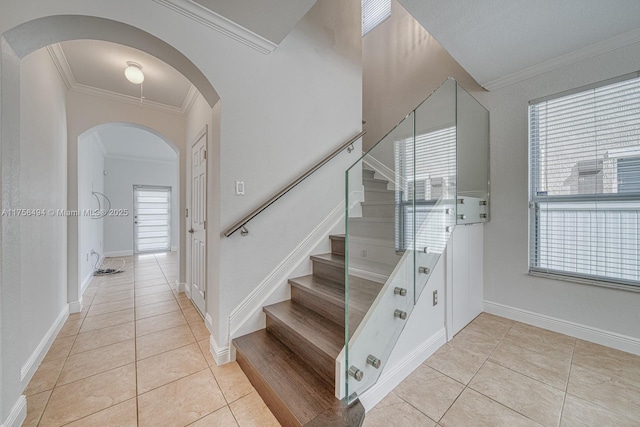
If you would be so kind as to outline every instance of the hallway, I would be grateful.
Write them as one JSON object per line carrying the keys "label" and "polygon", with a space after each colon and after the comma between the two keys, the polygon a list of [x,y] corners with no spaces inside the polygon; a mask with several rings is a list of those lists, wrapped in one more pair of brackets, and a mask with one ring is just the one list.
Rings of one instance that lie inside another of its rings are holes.
{"label": "hallway", "polygon": [[[177,272],[177,253],[164,253],[125,257],[124,273],[94,278],[84,294],[84,310],[80,313],[71,314],[24,393],[27,397],[28,413],[24,426],[187,426],[275,426],[279,425],[236,363],[217,367],[209,351],[209,334],[201,317],[185,294],[173,290],[169,283],[174,283]],[[117,268],[121,262],[114,259],[104,263]]]}

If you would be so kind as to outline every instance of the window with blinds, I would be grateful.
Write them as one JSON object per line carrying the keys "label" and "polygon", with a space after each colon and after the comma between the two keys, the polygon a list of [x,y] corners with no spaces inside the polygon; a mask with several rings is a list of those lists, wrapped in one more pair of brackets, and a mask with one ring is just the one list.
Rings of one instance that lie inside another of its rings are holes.
{"label": "window with blinds", "polygon": [[171,228],[170,224],[171,216],[171,187],[166,187],[134,186],[134,225],[135,253],[149,252],[170,251],[171,247]]}
{"label": "window with blinds", "polygon": [[640,286],[640,78],[635,74],[552,98],[531,102],[529,109],[530,172],[530,270],[618,284]]}
{"label": "window with blinds", "polygon": [[428,247],[435,252],[441,252],[446,247],[447,237],[442,231],[445,227],[445,217],[441,215],[431,215],[440,199],[455,199],[456,151],[456,126],[449,126],[416,135],[415,144],[412,137],[396,143],[395,152],[396,170],[406,179],[401,190],[396,192],[398,217],[396,224],[396,248],[400,250],[413,246],[413,225],[415,220],[416,247]]}
{"label": "window with blinds", "polygon": [[391,16],[391,0],[362,0],[362,36],[364,36],[378,25]]}

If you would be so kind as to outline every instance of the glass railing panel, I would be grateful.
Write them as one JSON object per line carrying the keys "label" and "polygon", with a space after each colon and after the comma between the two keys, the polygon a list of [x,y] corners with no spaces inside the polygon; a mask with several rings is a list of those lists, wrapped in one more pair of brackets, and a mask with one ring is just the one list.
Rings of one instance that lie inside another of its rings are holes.
{"label": "glass railing panel", "polygon": [[414,241],[413,222],[402,223],[401,208],[408,206],[413,207],[413,187],[408,183],[412,181],[406,174],[406,165],[398,161],[398,153],[413,152],[414,119],[412,113],[347,171],[347,211],[345,247],[346,253],[345,283],[346,291],[345,339],[346,345],[346,397],[350,403],[376,382],[413,307],[414,255],[413,246],[407,247],[406,241]]}
{"label": "glass railing panel", "polygon": [[346,379],[339,390],[350,403],[376,383],[404,327],[444,252],[456,224],[480,222],[488,217],[489,176],[488,167],[488,112],[453,80],[449,79],[346,172],[345,303],[345,352],[339,363]]}
{"label": "glass railing panel", "polygon": [[489,112],[462,87],[458,84],[456,97],[457,111],[457,174],[458,178],[457,191],[458,201],[457,224],[463,224],[483,222],[488,221],[489,211]]}
{"label": "glass railing panel", "polygon": [[450,78],[415,110],[415,126],[416,130],[414,163],[415,173],[412,173],[415,198],[413,210],[406,210],[405,215],[410,216],[415,222],[415,238],[416,260],[416,276],[414,296],[415,302],[419,299],[440,257],[444,252],[451,233],[456,222],[456,146],[457,134],[456,111],[456,82]]}

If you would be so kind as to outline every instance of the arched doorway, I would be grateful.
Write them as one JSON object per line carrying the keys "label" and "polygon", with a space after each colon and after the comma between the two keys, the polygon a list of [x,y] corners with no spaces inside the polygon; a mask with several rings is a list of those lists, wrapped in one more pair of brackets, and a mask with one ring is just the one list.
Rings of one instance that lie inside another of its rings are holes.
{"label": "arched doorway", "polygon": [[[1,173],[3,209],[19,208],[22,196],[20,184],[21,139],[23,135],[21,125],[21,60],[42,47],[64,40],[87,39],[121,42],[158,57],[182,73],[194,84],[210,107],[218,102],[219,98],[209,81],[190,60],[167,43],[139,29],[116,21],[84,16],[53,16],[28,22],[2,34],[0,68],[1,89],[0,94]],[[54,316],[53,326],[48,330],[37,332],[46,337],[42,341],[29,344],[28,351],[21,332],[23,316],[21,309],[23,298],[20,284],[23,271],[30,268],[31,254],[20,254],[23,228],[16,221],[8,222],[3,218],[0,255],[2,261],[0,283],[0,300],[2,315],[0,326],[3,351],[0,355],[2,385],[0,392],[0,420],[20,419],[24,407],[24,398],[19,395],[59,329],[61,317]],[[68,122],[64,158],[44,159],[50,162],[58,162],[66,175],[65,198],[67,211],[78,211],[78,137],[88,130],[105,123],[130,121],[131,113],[125,109],[106,115],[101,111],[82,110],[82,120]],[[66,255],[65,281],[67,285],[65,300],[75,312],[80,310],[82,290],[79,274],[78,216],[68,216],[66,220],[66,236],[58,234],[59,241],[64,243]],[[184,129],[172,129],[171,122],[157,127],[152,119],[141,117],[132,125],[146,127],[166,136],[164,140],[174,140],[173,135],[178,132],[184,140]],[[184,158],[184,147],[173,144],[179,158]],[[180,186],[184,186],[184,170],[179,177]],[[184,220],[181,215],[180,229],[184,229]],[[184,206],[184,197],[181,193],[180,207]]]}
{"label": "arched doorway", "polygon": [[[122,261],[126,268],[131,269],[134,255],[153,252],[169,252],[179,259],[181,236],[179,205],[181,193],[179,183],[180,148],[156,130],[134,123],[106,123],[87,130],[78,137],[78,203],[80,212],[93,212],[100,208],[108,209],[105,214],[91,215],[80,214],[78,223],[79,273],[82,294],[86,288],[96,267],[107,258],[117,258]],[[136,199],[145,189],[167,196],[166,219],[155,218],[144,225],[145,215],[137,212]],[[180,276],[179,272],[168,277],[169,284],[177,288]]]}

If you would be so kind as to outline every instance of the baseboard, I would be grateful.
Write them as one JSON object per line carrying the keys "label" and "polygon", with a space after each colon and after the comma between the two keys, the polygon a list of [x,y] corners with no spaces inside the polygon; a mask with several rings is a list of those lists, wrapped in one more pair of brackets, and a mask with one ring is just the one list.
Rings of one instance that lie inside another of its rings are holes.
{"label": "baseboard", "polygon": [[210,337],[210,351],[217,365],[222,365],[230,362],[231,359],[230,354],[230,346],[219,346],[212,335]]}
{"label": "baseboard", "polygon": [[66,304],[54,322],[44,336],[34,351],[21,368],[21,383],[24,390],[36,371],[59,332],[61,330],[69,315],[69,304]]}
{"label": "baseboard", "polygon": [[484,300],[483,304],[485,312],[549,330],[616,349],[638,355],[640,355],[640,339],[635,338],[564,320],[521,309]]}
{"label": "baseboard", "polygon": [[205,317],[205,326],[210,333],[212,333],[213,329],[213,320],[210,314],[206,312]]}
{"label": "baseboard", "polygon": [[[80,295],[83,295],[85,291],[95,276],[94,275],[92,271],[88,276],[84,278],[81,284],[80,291]],[[102,263],[98,264],[99,265]]]}
{"label": "baseboard", "polygon": [[287,286],[289,277],[303,262],[307,262],[312,252],[331,232],[344,218],[344,202],[341,202],[314,230],[303,239],[301,243],[292,250],[282,261],[230,314],[229,321],[230,338],[235,337],[237,332],[242,328],[244,333],[248,333],[253,330],[257,330],[264,326],[256,325],[248,329],[242,327],[256,317],[255,313],[260,312],[270,297]]}
{"label": "baseboard", "polygon": [[171,252],[177,252],[178,248],[177,246],[171,246]]}
{"label": "baseboard", "polygon": [[105,258],[110,257],[118,257],[133,256],[133,250],[124,250],[122,251],[115,251],[105,252],[104,255]]}
{"label": "baseboard", "polygon": [[18,400],[14,405],[11,410],[7,418],[0,426],[1,427],[20,427],[26,419],[27,411],[27,403],[25,395],[21,395]]}
{"label": "baseboard", "polygon": [[360,396],[360,401],[368,412],[425,361],[429,357],[443,345],[446,343],[446,330],[442,328],[424,342],[411,353],[406,356],[392,367],[385,367],[381,376],[378,380],[376,384]]}
{"label": "baseboard", "polygon": [[82,311],[83,307],[82,297],[77,301],[71,302],[67,305],[69,305],[69,313],[71,314],[75,313],[79,313]]}
{"label": "baseboard", "polygon": [[181,282],[180,287],[183,288],[182,292],[184,292],[190,300],[192,299],[191,296],[191,286],[188,284],[186,283],[182,284]]}

